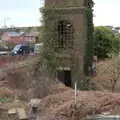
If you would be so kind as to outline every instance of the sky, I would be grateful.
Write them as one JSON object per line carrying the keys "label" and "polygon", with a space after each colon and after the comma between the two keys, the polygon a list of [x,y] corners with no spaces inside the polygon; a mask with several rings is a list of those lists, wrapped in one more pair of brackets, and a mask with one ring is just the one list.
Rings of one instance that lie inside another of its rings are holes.
{"label": "sky", "polygon": [[94,0],[95,4],[94,9],[94,23],[96,26],[103,25],[108,25],[113,26],[117,27],[115,26],[120,26],[120,13],[119,15],[120,11],[120,0]]}
{"label": "sky", "polygon": [[3,27],[4,25],[4,24],[8,26],[35,26],[40,25],[40,16],[41,18],[39,11],[39,9],[42,5],[42,1],[44,0],[0,0],[0,27]]}
{"label": "sky", "polygon": [[[0,0],[0,27],[3,27],[4,25],[4,24],[8,26],[35,26],[40,25],[40,20],[41,16],[39,10],[39,9],[43,4],[43,0]],[[94,24],[95,26],[104,25],[120,26],[120,13],[119,15],[120,9],[120,0],[94,0],[95,4],[94,9]]]}

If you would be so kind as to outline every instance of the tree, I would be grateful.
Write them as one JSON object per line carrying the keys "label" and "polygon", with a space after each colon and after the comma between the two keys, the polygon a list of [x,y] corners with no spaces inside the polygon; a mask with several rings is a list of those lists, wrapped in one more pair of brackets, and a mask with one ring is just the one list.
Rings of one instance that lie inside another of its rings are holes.
{"label": "tree", "polygon": [[94,36],[95,43],[94,44],[94,53],[97,57],[98,55],[98,58],[103,58],[110,57],[110,55],[114,55],[112,54],[118,55],[118,54],[120,50],[120,37],[119,33],[114,32],[113,30],[107,27],[99,26],[101,27],[95,27]]}

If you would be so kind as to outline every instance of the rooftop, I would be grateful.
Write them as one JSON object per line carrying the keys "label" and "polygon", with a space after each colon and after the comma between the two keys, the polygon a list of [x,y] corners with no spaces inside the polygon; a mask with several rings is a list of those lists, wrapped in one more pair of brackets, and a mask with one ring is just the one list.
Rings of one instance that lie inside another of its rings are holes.
{"label": "rooftop", "polygon": [[14,37],[18,37],[24,34],[22,33],[24,32],[7,32],[8,35]]}

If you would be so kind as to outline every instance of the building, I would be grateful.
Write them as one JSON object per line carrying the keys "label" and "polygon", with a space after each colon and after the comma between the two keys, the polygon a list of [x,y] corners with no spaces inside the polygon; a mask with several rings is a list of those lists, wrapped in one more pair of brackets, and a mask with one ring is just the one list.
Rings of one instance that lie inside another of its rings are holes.
{"label": "building", "polygon": [[3,34],[1,38],[2,41],[6,42],[17,43],[15,44],[19,43],[22,43],[23,41],[23,34],[25,33],[21,32],[19,33],[17,32],[7,32],[3,33]]}
{"label": "building", "polygon": [[38,38],[38,34],[36,33],[31,33],[17,32],[7,32],[3,33],[3,34],[1,38],[1,41],[15,43],[15,44],[24,43],[35,43]]}
{"label": "building", "polygon": [[[74,82],[77,81],[79,87],[81,85],[85,78],[84,67],[84,60],[86,47],[87,35],[87,24],[86,20],[85,11],[88,6],[87,7],[88,0],[45,0],[45,7],[49,14],[48,14],[51,19],[54,16],[54,18],[52,21],[44,23],[48,26],[51,25],[53,25],[53,30],[55,27],[55,31],[57,31],[56,36],[54,47],[57,54],[56,54],[59,59],[61,59],[61,62],[58,67],[56,73],[57,71],[57,77],[60,81],[64,82],[67,86],[74,86]],[[53,16],[52,13],[54,14]]]}
{"label": "building", "polygon": [[24,42],[31,43],[35,43],[38,38],[38,33],[25,33],[23,36],[23,38]]}

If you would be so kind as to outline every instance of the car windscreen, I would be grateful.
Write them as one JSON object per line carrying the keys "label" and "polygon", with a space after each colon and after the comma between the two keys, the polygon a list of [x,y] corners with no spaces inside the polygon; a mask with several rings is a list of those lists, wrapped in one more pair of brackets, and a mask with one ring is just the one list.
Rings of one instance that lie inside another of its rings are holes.
{"label": "car windscreen", "polygon": [[18,51],[20,49],[21,45],[16,45],[13,49],[13,51]]}

